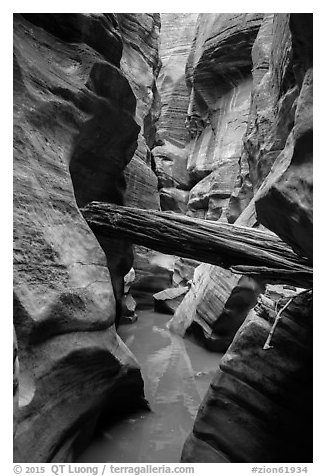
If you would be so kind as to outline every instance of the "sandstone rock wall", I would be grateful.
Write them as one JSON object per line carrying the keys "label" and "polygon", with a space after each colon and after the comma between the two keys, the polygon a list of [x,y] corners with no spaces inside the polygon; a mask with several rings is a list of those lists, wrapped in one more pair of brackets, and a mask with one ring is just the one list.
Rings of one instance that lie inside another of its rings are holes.
{"label": "sandstone rock wall", "polygon": [[[231,222],[241,212],[236,221],[238,225],[253,226],[266,226],[274,231],[303,255],[311,259],[312,249],[312,143],[311,139],[312,121],[312,80],[311,57],[311,37],[307,31],[301,42],[302,50],[295,52],[299,27],[302,17],[288,14],[265,14],[262,24],[252,48],[253,79],[248,123],[240,152],[240,171],[237,178],[238,186],[233,190],[229,203],[229,210],[232,216]],[[199,281],[195,286],[196,298],[189,296],[176,313],[182,315],[188,311],[197,319],[203,308],[208,316],[210,306],[207,305],[205,285]],[[223,294],[223,289],[231,283],[223,278],[223,270],[203,264],[207,279],[211,284],[214,308],[219,309],[219,296]],[[209,203],[210,186],[219,189],[219,183],[212,173],[198,183],[190,192],[189,207],[192,202],[192,193],[196,190],[198,201]],[[295,148],[296,140],[300,145],[301,135],[304,146]],[[295,29],[293,33],[290,29],[291,25]],[[296,80],[295,76],[300,76],[300,80]],[[254,198],[248,202],[254,192]],[[217,312],[215,319],[220,318]]]}
{"label": "sandstone rock wall", "polygon": [[[159,14],[137,13],[133,14],[116,14],[123,43],[123,50],[121,62],[121,68],[129,82],[137,100],[136,111],[136,121],[141,128],[138,138],[138,145],[135,153],[125,170],[126,190],[124,201],[125,205],[148,209],[160,210],[160,202],[159,187],[156,168],[151,150],[155,145],[157,139],[156,134],[157,123],[161,110],[161,100],[157,88],[157,79],[161,66],[159,51],[161,22]],[[133,246],[133,264],[136,275],[130,290],[137,300],[138,307],[148,307],[153,305],[152,294],[170,285],[174,259],[140,246]]]}
{"label": "sandstone rock wall", "polygon": [[157,145],[153,150],[153,154],[160,193],[161,210],[172,210],[179,213],[186,213],[189,193],[192,184],[187,169],[188,151],[186,146],[189,141],[189,135],[185,126],[185,122],[189,99],[189,93],[185,79],[185,68],[195,30],[198,14],[182,13],[161,14],[162,23],[161,32],[160,54],[162,66],[157,82],[159,92],[161,100],[161,111],[157,129]]}
{"label": "sandstone rock wall", "polygon": [[[134,119],[136,99],[128,82],[119,67],[123,47],[116,19],[112,14],[29,14],[15,15],[14,22],[14,323],[17,334],[20,366],[18,424],[15,441],[15,460],[21,462],[67,461],[72,459],[75,451],[86,441],[103,408],[118,408],[132,393],[134,403],[143,397],[143,384],[137,362],[116,334],[114,326],[115,314],[115,299],[106,257],[76,206],[95,200],[122,202],[124,193],[123,170],[135,151],[139,127]],[[110,250],[103,243],[107,256]]]}
{"label": "sandstone rock wall", "polygon": [[165,14],[161,14],[162,24],[161,33],[160,56],[162,63],[162,68],[158,80],[158,84],[161,100],[161,112],[158,127],[158,131],[159,139],[170,143],[180,148],[184,147],[188,140],[188,134],[185,128],[185,117],[189,100],[189,93],[185,81],[185,68],[195,31],[195,25],[197,20],[198,14],[180,13],[169,13]]}
{"label": "sandstone rock wall", "polygon": [[[255,200],[258,220],[265,226],[279,235],[282,239],[290,244],[297,253],[308,258],[312,263],[313,253],[313,244],[312,240],[313,226],[313,45],[313,25],[312,14],[292,14],[290,15],[278,15],[275,22],[275,42],[277,46],[278,31],[285,22],[284,30],[290,30],[291,38],[291,59],[288,63],[288,68],[284,68],[277,77],[281,97],[278,103],[279,116],[286,115],[287,111],[283,106],[294,88],[296,95],[292,105],[293,114],[293,127],[289,133],[284,146],[274,163],[271,171],[258,191]],[[280,72],[275,66],[275,73]]]}
{"label": "sandstone rock wall", "polygon": [[[263,351],[263,345],[276,314],[267,313],[265,297],[245,321],[227,352],[198,413],[194,428],[185,445],[182,458],[183,462],[267,462],[312,461],[312,435],[311,431],[312,405],[311,397],[312,371],[311,365],[312,293],[308,292],[295,298],[284,313],[281,323],[273,336],[273,348]],[[236,224],[249,226],[265,226],[276,233],[304,258],[311,262],[312,256],[312,14],[266,14],[252,50],[253,66],[253,81],[249,119],[240,160],[241,170],[239,183],[230,200],[233,216],[242,211]],[[196,299],[187,304],[192,313],[206,303],[204,288],[198,288]],[[277,290],[273,288],[268,290],[274,295],[269,305],[273,309],[277,293],[284,294],[284,289]],[[217,301],[220,292],[220,283],[212,293]],[[252,186],[254,196],[248,205],[248,192]],[[259,365],[254,363],[258,355]]]}
{"label": "sandstone rock wall", "polygon": [[121,61],[121,68],[128,80],[137,101],[136,106],[136,121],[141,129],[138,139],[138,144],[135,154],[125,169],[126,187],[125,204],[129,206],[136,206],[142,208],[159,209],[159,198],[157,186],[157,178],[152,168],[152,163],[150,149],[153,145],[156,133],[156,123],[160,110],[160,103],[156,85],[156,80],[160,66],[158,50],[159,44],[160,18],[159,14],[137,13],[133,14],[116,14],[123,43],[123,51]]}
{"label": "sandstone rock wall", "polygon": [[[93,200],[165,210],[250,226],[267,226],[310,261],[312,257],[312,14],[166,14],[162,16],[161,69],[160,76],[159,43],[160,17],[156,14],[15,14],[14,31],[14,322],[17,334],[20,365],[15,460],[22,462],[69,461],[86,442],[102,412],[143,402],[143,384],[137,362],[115,332],[114,325],[124,291],[124,278],[133,262],[132,247],[126,242],[94,237],[77,208]],[[260,354],[257,346],[271,324],[258,314],[251,314],[230,348],[199,413],[194,432],[183,450],[183,461],[264,461],[266,456],[259,440],[247,437],[254,434],[272,446],[272,458],[285,457],[282,447],[276,442],[279,427],[289,439],[300,431],[291,413],[283,408],[295,401],[290,391],[278,407],[283,381],[297,377],[294,357],[288,370],[281,366],[290,353],[283,345],[283,326],[279,335],[280,353],[276,353],[276,391],[267,395],[265,389],[243,379],[250,359]],[[197,325],[206,343],[216,347],[216,337],[231,331],[232,338],[257,296],[260,284],[249,286],[247,281],[210,265],[202,265],[196,270],[194,282],[171,324],[182,335],[190,322]],[[175,282],[186,284],[193,265],[178,260],[173,279],[174,258],[137,247],[134,262],[136,277],[133,287],[143,294],[156,292]],[[293,330],[293,345],[307,348],[301,364],[304,385],[309,379],[309,335],[310,303],[290,308],[285,325]],[[279,417],[272,429],[273,439],[267,438],[258,418],[242,414],[245,404],[233,395],[241,394],[255,401],[254,415],[267,408]],[[298,333],[291,315],[298,313],[303,323]],[[281,421],[295,422],[291,432]],[[225,429],[225,422],[231,422],[229,434]],[[298,454],[293,446],[288,455]],[[249,354],[242,350],[248,344]]]}
{"label": "sandstone rock wall", "polygon": [[272,348],[265,350],[264,346],[272,325],[270,319],[275,313],[272,302],[265,298],[249,316],[238,332],[232,344],[220,362],[220,367],[215,376],[197,414],[193,432],[186,441],[182,455],[182,461],[186,463],[203,462],[217,463],[234,462],[263,463],[284,462],[289,463],[293,461],[305,463],[312,461],[312,293],[308,292],[296,297],[284,312],[272,338]]}
{"label": "sandstone rock wall", "polygon": [[186,70],[186,79],[188,87],[191,92],[186,125],[191,138],[187,168],[196,185],[190,191],[188,204],[189,214],[196,217],[234,222],[235,216],[228,212],[229,200],[237,184],[237,179],[240,173],[240,161],[243,137],[246,130],[249,112],[252,83],[251,70],[252,66],[251,49],[257,35],[262,19],[262,14],[200,14],[198,18],[196,34],[188,60]]}
{"label": "sandstone rock wall", "polygon": [[[243,180],[248,164],[242,159],[243,141],[249,116],[251,92],[253,83],[251,72],[252,65],[251,50],[263,19],[261,14],[200,14],[198,18],[196,32],[186,67],[186,80],[191,93],[188,108],[188,128],[191,139],[189,146],[188,171],[196,185],[190,190],[187,213],[193,216],[207,219],[233,222],[240,212],[239,199],[235,207],[235,196],[241,182],[241,205],[248,204],[252,196],[252,187],[249,177]],[[243,282],[241,293],[248,294],[238,306],[238,314],[231,311],[230,326],[231,332],[229,336],[213,336],[213,331],[219,318],[226,313],[225,307],[240,278],[227,271],[212,265],[201,264],[195,272],[193,287],[181,304],[171,322],[171,329],[183,334],[190,325],[193,329],[195,325],[203,336],[204,343],[222,351],[226,350],[237,328],[231,325],[231,321],[236,322],[240,325],[250,308],[247,303],[251,302],[251,292],[257,293],[261,286],[254,286],[255,292]]]}

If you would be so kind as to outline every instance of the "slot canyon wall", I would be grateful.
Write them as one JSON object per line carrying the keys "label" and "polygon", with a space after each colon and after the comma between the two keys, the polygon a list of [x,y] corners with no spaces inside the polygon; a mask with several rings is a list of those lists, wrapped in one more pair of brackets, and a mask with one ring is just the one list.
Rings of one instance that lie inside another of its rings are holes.
{"label": "slot canyon wall", "polygon": [[[16,414],[15,460],[23,462],[67,461],[74,459],[75,452],[86,443],[101,412],[117,411],[128,402],[128,407],[143,403],[143,383],[137,361],[117,335],[114,324],[122,291],[123,277],[132,265],[132,250],[130,245],[93,235],[77,208],[92,200],[124,203],[142,199],[158,207],[156,178],[151,170],[146,139],[150,140],[155,113],[155,75],[159,63],[158,54],[159,16],[154,14],[132,15],[96,14],[16,14],[14,19],[14,323],[17,335],[19,363],[19,410]],[[124,178],[123,170],[132,159],[132,167]],[[137,66],[145,83],[137,83]],[[136,183],[143,183],[146,193],[138,187]]]}
{"label": "slot canyon wall", "polygon": [[[89,442],[99,416],[145,404],[142,377],[136,359],[117,335],[115,326],[124,311],[124,277],[134,266],[136,279],[128,285],[139,304],[152,305],[152,293],[179,285],[181,292],[173,290],[172,295],[184,296],[168,326],[181,336],[193,329],[206,347],[225,354],[197,416],[194,429],[184,445],[183,462],[291,461],[301,453],[302,461],[310,459],[310,417],[312,292],[295,297],[296,288],[275,286],[213,266],[166,255],[92,233],[78,209],[93,200],[189,215],[193,217],[264,228],[276,233],[311,264],[312,254],[312,15],[306,14],[14,14],[14,324],[18,342],[19,384],[15,376],[15,462],[73,461],[77,453]],[[275,333],[276,354],[261,350],[281,301],[292,298],[279,331]],[[261,383],[262,374],[270,377],[270,386]],[[292,438],[288,453],[284,452],[285,443]],[[296,422],[295,415],[301,414],[301,423]],[[18,366],[14,347],[15,371]],[[298,360],[298,349],[305,349]],[[298,437],[307,431],[301,442]]]}
{"label": "slot canyon wall", "polygon": [[[195,90],[192,95],[198,117],[212,116],[212,99],[219,95],[223,78],[230,78],[231,83],[227,89],[227,97],[245,82],[251,85],[246,95],[240,95],[238,105],[246,116],[241,116],[235,99],[225,114],[223,108],[216,107],[221,115],[215,132],[220,141],[201,155],[200,151],[206,134],[211,135],[211,124],[206,124],[190,143],[194,142],[188,160],[188,169],[198,170],[205,167],[203,160],[213,157],[210,162],[216,169],[195,185],[189,196],[188,213],[246,226],[267,227],[278,234],[302,255],[311,259],[312,233],[312,87],[312,19],[308,14],[306,33],[301,32],[304,15],[295,16],[270,14],[260,15],[222,15],[214,20],[212,15],[199,17],[196,36],[188,62],[186,75],[194,78]],[[232,340],[237,329],[256,302],[265,285],[250,278],[237,276],[226,270],[207,264],[201,264],[195,271],[192,286],[181,305],[177,309],[169,327],[182,336],[190,326],[199,333],[206,346],[216,350],[225,351]],[[200,185],[206,208],[194,211],[192,204],[193,193]],[[280,296],[292,292],[279,287],[267,290]],[[212,182],[215,191],[212,195],[208,180],[209,176],[215,176]],[[297,156],[291,163],[294,148],[298,151]],[[196,57],[198,71],[191,67]],[[228,192],[222,197],[226,179]],[[216,65],[217,73],[211,72],[211,64]],[[196,108],[196,81],[199,89]],[[232,55],[233,42],[239,42]],[[201,85],[202,71],[207,75]],[[305,145],[295,147],[295,140]],[[216,176],[221,173],[224,184]],[[232,147],[238,150],[232,157]],[[233,105],[236,119],[232,120]],[[223,27],[225,21],[230,28]],[[217,212],[215,216],[209,207]],[[298,126],[294,127],[297,116]],[[225,60],[224,51],[228,52]]]}
{"label": "slot canyon wall", "polygon": [[[198,412],[193,431],[186,441],[182,456],[183,462],[257,462],[312,461],[312,291],[299,294],[297,290],[282,286],[268,286],[265,294],[258,298],[258,303],[249,314],[232,341],[228,341],[220,367]],[[276,233],[312,265],[312,14],[265,14],[252,49],[252,88],[248,121],[244,136],[240,159],[240,180],[230,199],[229,209],[238,210],[227,217],[230,221],[242,211],[235,223],[240,225],[266,227]],[[229,275],[225,281],[225,270],[203,264],[195,272],[194,289],[189,292],[177,310],[171,325],[182,327],[185,314],[192,314],[206,334],[208,346],[215,332],[221,336],[217,343],[222,344],[226,326],[233,334],[257,299],[262,283],[252,280],[243,287],[250,287],[254,298],[241,317],[239,310],[243,308],[244,298],[239,309],[232,307],[232,299],[238,297],[242,276],[235,287]],[[284,308],[282,320],[273,334],[273,346],[265,346],[275,315]],[[221,306],[225,282],[230,287]]]}

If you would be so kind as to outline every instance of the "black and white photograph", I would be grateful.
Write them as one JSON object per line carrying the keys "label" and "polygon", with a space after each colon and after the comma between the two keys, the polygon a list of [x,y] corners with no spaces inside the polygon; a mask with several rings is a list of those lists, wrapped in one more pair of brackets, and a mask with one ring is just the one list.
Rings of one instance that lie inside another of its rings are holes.
{"label": "black and white photograph", "polygon": [[[251,463],[241,476],[264,471],[309,475],[313,461],[313,27],[313,13],[66,13],[13,13],[13,451],[14,473],[55,474],[85,473],[111,475],[129,467],[135,475],[160,473],[205,474],[196,464],[204,463],[227,476],[224,463]],[[105,8],[120,10],[117,2]]]}

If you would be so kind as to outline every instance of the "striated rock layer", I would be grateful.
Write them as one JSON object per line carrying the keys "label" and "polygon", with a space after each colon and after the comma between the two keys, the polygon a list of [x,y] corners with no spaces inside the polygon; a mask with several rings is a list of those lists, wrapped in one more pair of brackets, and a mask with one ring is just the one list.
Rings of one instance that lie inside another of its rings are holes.
{"label": "striated rock layer", "polygon": [[[126,205],[140,208],[160,210],[161,205],[157,172],[151,150],[156,143],[156,124],[160,113],[161,103],[156,84],[161,64],[159,53],[160,33],[161,22],[159,14],[135,13],[131,14],[117,14],[118,21],[123,43],[123,51],[121,61],[121,68],[128,79],[137,101],[136,110],[136,121],[141,128],[138,138],[138,145],[134,155],[125,170],[126,190],[124,201]],[[173,258],[166,258],[160,254],[139,246],[133,246],[133,264],[136,276],[131,288],[133,296],[137,299],[137,306],[142,307],[152,306],[152,293],[163,289],[171,283],[171,264],[166,268],[164,262],[170,263]]]}
{"label": "striated rock layer", "polygon": [[[272,339],[272,349],[261,350],[277,313],[270,312],[279,296],[287,293],[273,287],[267,290],[273,299],[267,306],[266,298],[246,320],[227,352],[198,414],[194,428],[185,445],[182,458],[186,462],[269,462],[312,461],[311,410],[311,357],[312,295],[307,293],[297,297],[288,307]],[[235,223],[239,225],[266,227],[275,232],[310,264],[312,259],[312,14],[266,14],[252,49],[253,69],[253,82],[249,118],[240,160],[240,172],[237,186],[230,199],[230,212],[233,218],[242,212]],[[206,304],[204,287],[198,288],[195,301],[187,295],[189,313],[195,314],[198,309]],[[218,283],[212,293],[216,303],[221,291]],[[251,186],[254,194],[253,199],[248,203]]]}
{"label": "striated rock layer", "polygon": [[137,101],[135,118],[141,129],[138,139],[138,146],[132,159],[125,169],[126,185],[125,205],[136,206],[149,209],[159,209],[159,197],[157,187],[157,178],[152,169],[152,164],[150,150],[153,146],[156,132],[155,124],[159,116],[160,104],[156,86],[156,78],[159,72],[160,64],[158,52],[159,42],[160,18],[159,14],[137,13],[133,14],[116,14],[123,43],[123,51],[121,61],[121,69],[127,78]]}
{"label": "striated rock layer", "polygon": [[158,127],[158,133],[161,141],[166,141],[172,145],[182,149],[185,145],[188,139],[188,134],[185,128],[185,117],[189,100],[189,93],[186,86],[185,79],[185,68],[195,30],[195,26],[198,14],[194,13],[162,13],[161,18],[162,23],[161,30],[160,56],[162,63],[162,68],[158,80],[158,87],[161,99],[161,112]]}
{"label": "striated rock layer", "polygon": [[255,192],[253,203],[256,206],[258,221],[275,232],[286,241],[300,254],[312,260],[312,102],[313,77],[312,72],[312,14],[269,14],[265,16],[252,52],[254,68],[252,73],[254,78],[250,116],[244,143],[243,160],[249,162],[249,173]]}
{"label": "striated rock layer", "polygon": [[159,92],[161,100],[161,112],[157,127],[157,137],[156,146],[152,151],[155,164],[155,171],[158,177],[158,185],[160,190],[161,210],[173,210],[179,213],[186,213],[187,209],[188,195],[187,191],[191,188],[192,184],[187,168],[188,151],[186,146],[189,141],[189,135],[185,126],[185,122],[189,99],[189,92],[186,85],[185,76],[185,68],[195,30],[195,26],[198,14],[184,13],[165,13],[160,15],[162,20],[160,54],[162,66],[157,82]]}
{"label": "striated rock layer", "polygon": [[132,404],[143,398],[143,384],[137,362],[116,334],[114,324],[116,310],[114,293],[105,255],[77,208],[95,198],[122,203],[124,190],[121,172],[134,153],[139,128],[134,119],[136,100],[127,80],[119,68],[122,46],[115,17],[110,14],[30,14],[14,16],[14,322],[17,335],[20,366],[18,423],[15,441],[15,460],[21,462],[69,461],[89,437],[103,408],[118,411],[127,399]]}
{"label": "striated rock layer", "polygon": [[[251,72],[252,64],[251,50],[260,27],[263,14],[200,14],[197,23],[196,32],[186,67],[186,82],[191,93],[188,108],[187,125],[190,137],[189,152],[187,167],[192,179],[196,184],[190,189],[187,214],[194,217],[233,223],[252,198],[252,185],[248,176],[244,179],[249,164],[242,159],[243,143],[250,111],[250,100],[253,81]],[[184,334],[188,328],[195,326],[207,345],[219,342],[216,347],[225,351],[232,339],[237,328],[244,320],[249,310],[255,303],[251,298],[252,289],[245,286],[240,293],[242,297],[236,313],[233,309],[229,334],[211,339],[218,321],[225,313],[224,307],[232,293],[240,278],[221,268],[203,263],[196,271],[193,286],[171,321],[171,329]],[[254,295],[258,293],[261,285],[256,285]]]}
{"label": "striated rock layer", "polygon": [[257,35],[263,15],[259,14],[200,14],[197,23],[196,34],[188,60],[186,70],[186,81],[191,94],[188,108],[187,125],[191,139],[188,162],[188,171],[197,185],[191,189],[189,197],[189,212],[192,216],[225,221],[229,220],[228,207],[230,197],[237,183],[237,178],[240,172],[239,164],[241,153],[243,136],[246,130],[249,111],[252,82],[251,70],[252,66],[251,49]]}
{"label": "striated rock layer", "polygon": [[[242,211],[235,224],[250,226],[256,226],[261,223],[276,232],[301,255],[311,258],[312,248],[312,143],[311,139],[312,117],[312,86],[311,53],[311,37],[308,32],[310,15],[307,16],[307,31],[303,37],[304,48],[298,52],[296,35],[299,36],[298,27],[292,34],[289,28],[302,20],[302,16],[282,14],[266,14],[252,49],[253,77],[250,111],[240,161],[239,187],[234,189],[229,203],[232,220]],[[183,315],[186,308],[193,317],[201,307],[206,308],[205,313],[209,313],[203,284],[195,284],[196,298],[189,296],[180,311]],[[190,193],[189,206],[193,202],[192,194],[195,189],[198,203],[208,203],[210,186],[218,188],[219,182],[210,174],[195,186]],[[216,283],[212,288],[214,307],[218,308],[219,296],[226,282],[217,283],[222,271],[206,265],[202,265],[209,278]],[[302,135],[303,148],[294,147]],[[248,205],[251,187],[256,194]]]}
{"label": "striated rock layer", "polygon": [[236,275],[229,271],[212,265],[202,264],[195,270],[192,286],[186,297],[175,311],[174,315],[169,324],[169,328],[174,332],[183,336],[187,332],[192,331],[206,347],[217,352],[225,352],[231,343],[237,331],[245,319],[249,311],[256,303],[258,295],[263,291],[263,286],[258,284],[254,279],[248,277]]}
{"label": "striated rock layer", "polygon": [[298,89],[293,128],[287,138],[284,148],[277,158],[272,169],[255,198],[258,221],[276,233],[292,246],[295,251],[308,258],[312,263],[313,253],[312,233],[313,229],[313,69],[312,65],[313,59],[313,33],[312,14],[278,15],[275,22],[276,35],[281,24],[285,23],[285,29],[291,31],[291,60],[287,71],[281,70],[281,78],[277,77],[279,89],[283,94],[283,102],[291,90],[291,86]]}
{"label": "striated rock layer", "polygon": [[[202,462],[219,463],[231,462],[266,463],[299,462],[306,463],[312,461],[312,292],[307,292],[296,297],[282,313],[282,317],[273,334],[270,348],[265,350],[264,347],[276,314],[273,301],[263,299],[242,325],[229,349],[220,362],[220,367],[215,376],[197,414],[193,432],[188,438],[183,448],[182,461],[186,463]],[[281,306],[288,302],[283,300]]]}

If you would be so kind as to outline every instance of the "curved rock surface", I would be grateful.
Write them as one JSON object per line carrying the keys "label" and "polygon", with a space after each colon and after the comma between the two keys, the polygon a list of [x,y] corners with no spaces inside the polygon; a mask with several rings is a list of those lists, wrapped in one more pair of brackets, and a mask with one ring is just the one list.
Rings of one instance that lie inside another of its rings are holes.
{"label": "curved rock surface", "polygon": [[[252,49],[253,77],[250,111],[240,161],[240,171],[236,188],[231,196],[227,217],[231,222],[240,213],[235,223],[239,225],[267,227],[289,243],[298,254],[311,262],[312,254],[312,16],[308,14],[266,14]],[[186,442],[183,454],[183,462],[238,462],[311,461],[311,345],[311,295],[304,294],[284,312],[285,316],[275,334],[274,350],[262,351],[258,343],[267,338],[266,314],[260,312],[264,305],[251,313],[236,336],[226,355],[198,414],[193,433]],[[204,287],[200,287],[195,299],[188,295],[188,312],[194,315],[197,309],[206,304]],[[273,296],[271,303],[287,292],[284,288],[277,290],[273,287],[267,291]],[[216,301],[220,294],[220,284],[211,291]],[[203,186],[202,198],[207,201],[207,193]],[[272,422],[268,415],[276,415]],[[248,200],[253,193],[253,198],[248,205]],[[202,265],[209,272],[209,265]],[[289,367],[283,368],[283,361]]]}
{"label": "curved rock surface", "polygon": [[[97,241],[77,208],[95,201],[155,210],[168,210],[195,217],[272,230],[291,246],[310,270],[312,261],[312,14],[161,14],[126,14],[21,14],[14,17],[14,316],[20,365],[18,406],[17,360],[14,346],[15,460],[19,462],[72,461],[81,447],[87,443],[101,414],[118,410],[125,406],[144,404],[143,383],[136,360],[116,334],[114,324],[123,312],[134,315],[135,303],[125,289],[124,279],[134,262],[137,277],[130,287],[142,306],[152,306],[152,294],[175,285],[192,285],[169,325],[182,336],[190,328],[209,349],[225,352],[241,324],[198,414],[195,426],[185,445],[182,458],[184,462],[282,462],[311,460],[311,292],[303,293],[289,303],[295,289],[270,286],[250,313],[264,284],[204,263],[194,270],[196,263],[157,253],[139,246],[97,232]],[[273,348],[261,350],[278,310],[274,303],[287,295],[288,306],[272,337]],[[178,293],[173,289],[162,294]],[[162,67],[159,56],[160,39]]]}
{"label": "curved rock surface", "polygon": [[[288,74],[299,93],[294,114],[294,124],[285,144],[284,148],[275,161],[273,168],[258,192],[255,201],[258,220],[264,225],[279,235],[282,239],[290,244],[297,253],[308,258],[312,263],[313,253],[313,243],[312,239],[313,227],[313,69],[312,65],[313,61],[313,35],[312,14],[293,14],[285,16],[280,15],[280,21],[288,21],[292,42],[291,48],[292,60],[288,68],[290,72]],[[287,71],[281,76],[280,85],[281,93],[285,89],[284,97],[289,93],[289,78],[285,75]]]}
{"label": "curved rock surface", "polygon": [[229,271],[212,265],[202,264],[195,270],[191,288],[184,299],[175,311],[174,316],[169,323],[169,329],[178,334],[184,336],[186,332],[193,332],[204,345],[211,350],[218,352],[225,352],[231,343],[237,331],[245,319],[250,309],[255,306],[258,296],[263,290],[263,286],[254,280],[244,276],[235,275]]}
{"label": "curved rock surface", "polygon": [[[128,79],[137,101],[136,112],[136,120],[141,129],[138,138],[138,145],[134,155],[125,169],[126,191],[124,199],[125,205],[147,209],[160,210],[161,206],[158,178],[159,178],[151,150],[156,142],[156,129],[161,107],[161,103],[157,88],[157,79],[161,65],[159,53],[161,19],[159,14],[145,13],[132,13],[128,14],[117,14],[118,21],[123,43],[123,51],[121,61],[121,68]],[[143,247],[133,246],[133,265],[137,276],[130,292],[136,297],[140,308],[152,304],[152,293],[169,285],[171,272],[155,264],[161,260],[160,254],[154,252]],[[132,296],[129,296],[129,303],[133,308]],[[148,285],[151,281],[157,284]],[[123,308],[127,302],[123,302]],[[170,199],[169,204],[174,200]]]}
{"label": "curved rock surface", "polygon": [[196,217],[228,221],[229,215],[234,222],[234,211],[230,216],[228,209],[230,197],[237,185],[237,178],[240,173],[239,165],[242,148],[242,140],[246,129],[250,105],[250,98],[252,83],[251,70],[252,66],[251,49],[259,29],[263,14],[199,14],[196,34],[188,60],[186,71],[186,80],[191,93],[188,109],[187,127],[192,138],[189,149],[188,171],[197,184],[190,192],[189,201],[189,214]]}
{"label": "curved rock surface", "polygon": [[160,18],[159,14],[135,13],[133,14],[117,14],[120,32],[122,37],[123,47],[121,62],[121,69],[127,78],[137,101],[136,106],[136,120],[141,129],[138,139],[138,144],[135,154],[125,170],[126,186],[125,204],[131,206],[137,206],[142,208],[159,209],[159,197],[157,189],[157,178],[152,169],[152,164],[150,150],[153,146],[156,133],[156,122],[159,116],[160,104],[156,86],[156,80],[160,66],[160,62],[158,53],[159,43]]}
{"label": "curved rock surface", "polygon": [[15,437],[17,426],[19,407],[19,369],[18,350],[17,339],[15,329],[13,329],[13,436]]}
{"label": "curved rock surface", "polygon": [[[307,31],[303,39],[305,47],[299,51],[297,46],[295,32],[291,35],[290,26],[303,21],[301,16],[296,16],[291,20],[289,14],[266,14],[252,49],[253,71],[253,80],[250,111],[240,162],[239,188],[232,192],[230,205],[232,221],[238,212],[243,211],[234,223],[246,226],[257,226],[261,223],[278,234],[293,247],[301,255],[311,258],[312,234],[312,144],[311,140],[312,120],[312,90],[311,49],[311,37]],[[189,193],[189,208],[196,217],[212,218],[216,216],[223,221],[228,218],[228,211],[216,214],[216,207],[210,214],[211,192],[220,189],[219,177],[225,177],[226,170],[217,169],[198,183]],[[202,308],[201,314],[210,314],[204,283],[200,282],[195,285],[196,297],[189,295],[184,306],[190,315],[195,316],[197,311]],[[218,309],[219,296],[223,294],[216,278],[223,270],[205,264],[201,265],[207,274],[207,281],[211,283],[211,293]],[[244,208],[254,190],[256,193],[250,204]],[[301,78],[301,85],[294,79],[296,75]],[[296,141],[304,146],[295,148]],[[184,314],[182,303],[179,312]],[[226,203],[230,198],[223,198]]]}
{"label": "curved rock surface", "polygon": [[162,63],[162,67],[157,81],[157,85],[161,100],[161,112],[157,127],[157,136],[156,147],[152,150],[155,163],[155,172],[158,177],[158,184],[160,191],[162,210],[171,209],[180,213],[186,213],[187,207],[188,195],[179,190],[190,190],[192,183],[187,168],[188,153],[187,146],[189,135],[185,126],[185,122],[189,99],[189,93],[185,79],[185,68],[195,30],[198,13],[162,13],[161,18],[161,34],[160,55]]}
{"label": "curved rock surface", "polygon": [[[193,181],[198,183],[190,189],[187,214],[197,218],[234,222],[243,207],[248,204],[252,196],[252,187],[249,177],[245,182],[243,177],[248,169],[248,164],[241,157],[243,149],[243,138],[246,131],[250,108],[250,101],[252,86],[251,68],[252,64],[251,50],[260,27],[263,15],[259,14],[200,14],[197,21],[196,32],[186,67],[186,80],[191,93],[188,109],[188,129],[191,140],[189,147],[188,170]],[[214,325],[220,317],[226,302],[240,278],[230,272],[208,264],[201,264],[195,274],[193,287],[179,307],[171,323],[171,329],[183,334],[194,321],[206,344],[211,341]],[[238,323],[239,326],[249,310],[244,300]],[[230,340],[222,338],[221,347],[226,350]],[[231,341],[236,330],[230,333]]]}
{"label": "curved rock surface", "polygon": [[17,334],[20,364],[18,424],[15,441],[15,460],[19,462],[69,461],[91,435],[91,430],[104,407],[119,408],[132,389],[136,401],[143,396],[143,385],[137,362],[114,331],[115,299],[106,257],[76,206],[96,196],[109,201],[122,199],[123,187],[119,181],[120,174],[135,150],[139,128],[133,118],[136,102],[128,82],[119,69],[122,45],[114,16],[109,14],[30,14],[14,16],[14,304],[14,323]]}
{"label": "curved rock surface", "polygon": [[160,55],[162,63],[162,68],[158,80],[158,87],[160,94],[162,104],[160,117],[158,127],[158,132],[160,140],[169,142],[172,146],[183,148],[188,140],[188,134],[185,128],[185,122],[189,96],[185,81],[185,68],[195,31],[195,27],[198,15],[197,13],[163,13],[161,16],[162,27],[161,28],[161,36]]}
{"label": "curved rock surface", "polygon": [[173,288],[169,288],[162,291],[153,295],[154,305],[154,309],[156,312],[170,314],[174,314],[175,310],[179,305],[187,291],[188,291],[188,287],[177,287]]}
{"label": "curved rock surface", "polygon": [[312,461],[312,292],[307,292],[296,297],[282,313],[282,318],[276,328],[272,338],[272,348],[264,350],[264,345],[276,314],[273,301],[264,298],[242,325],[229,349],[220,362],[220,367],[215,376],[197,414],[193,432],[188,438],[183,449],[182,458],[183,463],[205,462],[216,463],[232,462],[281,463],[289,463],[293,461],[305,463]]}

